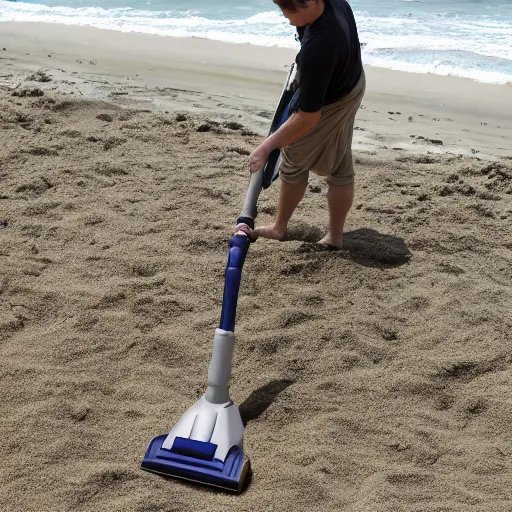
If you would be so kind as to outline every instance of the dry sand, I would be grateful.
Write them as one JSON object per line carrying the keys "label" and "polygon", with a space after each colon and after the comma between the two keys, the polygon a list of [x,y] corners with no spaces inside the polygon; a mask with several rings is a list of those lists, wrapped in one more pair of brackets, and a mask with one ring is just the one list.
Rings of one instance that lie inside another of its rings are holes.
{"label": "dry sand", "polygon": [[[0,438],[0,511],[181,511],[504,512],[512,510],[512,443],[510,439],[512,371],[512,231],[512,167],[510,141],[510,87],[368,69],[369,89],[357,121],[356,146],[357,197],[346,228],[345,247],[340,253],[321,250],[314,242],[323,236],[327,220],[325,182],[313,176],[305,199],[293,220],[290,242],[259,241],[252,245],[245,265],[239,308],[231,394],[246,422],[245,447],[255,471],[249,487],[240,497],[163,479],[138,469],[150,437],[166,432],[204,390],[214,331],[220,314],[227,243],[243,201],[247,181],[247,155],[261,139],[280,88],[289,52],[244,47],[255,55],[253,68],[240,68],[240,47],[193,40],[169,40],[182,49],[162,64],[157,77],[139,56],[165,39],[72,28],[0,24],[0,74],[5,87],[0,88]],[[278,184],[261,194],[259,223],[268,222],[277,208]],[[194,61],[203,52],[219,60],[218,83]],[[104,38],[83,59],[81,41],[93,34]],[[112,57],[123,40],[130,63]],[[30,43],[27,30],[41,38]],[[244,83],[244,96],[234,93]]]}

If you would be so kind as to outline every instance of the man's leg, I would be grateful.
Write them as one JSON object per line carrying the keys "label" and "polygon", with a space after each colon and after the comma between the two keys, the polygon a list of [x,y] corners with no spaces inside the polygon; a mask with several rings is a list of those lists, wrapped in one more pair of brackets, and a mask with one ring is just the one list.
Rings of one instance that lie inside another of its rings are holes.
{"label": "man's leg", "polygon": [[281,180],[279,204],[276,220],[272,225],[259,227],[252,232],[258,237],[274,239],[282,239],[286,235],[288,223],[293,213],[305,194],[308,181],[306,172],[301,180],[296,184],[291,184]]}
{"label": "man's leg", "polygon": [[340,147],[345,149],[341,160],[332,175],[328,177],[329,188],[327,196],[329,211],[329,230],[327,234],[319,243],[326,244],[335,248],[341,248],[343,240],[343,230],[345,221],[354,199],[354,174],[352,152],[353,131],[355,119],[365,91],[365,76],[363,71],[360,81],[351,93],[346,98],[348,110],[344,114],[340,122],[341,129],[340,134]]}
{"label": "man's leg", "polygon": [[327,234],[319,243],[326,244],[335,248],[341,248],[343,240],[343,229],[347,215],[352,205],[354,196],[354,183],[341,186],[330,184],[327,196],[329,212],[329,230]]}

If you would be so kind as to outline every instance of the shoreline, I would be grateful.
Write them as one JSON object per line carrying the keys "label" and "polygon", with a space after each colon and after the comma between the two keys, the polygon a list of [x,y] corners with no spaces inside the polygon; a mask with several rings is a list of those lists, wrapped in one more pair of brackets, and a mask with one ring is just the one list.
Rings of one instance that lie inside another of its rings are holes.
{"label": "shoreline", "polygon": [[[113,36],[117,34],[121,36],[159,39],[171,42],[171,46],[177,45],[179,41],[200,41],[206,44],[215,46],[219,48],[238,47],[242,49],[252,48],[260,54],[274,52],[274,58],[279,52],[281,58],[286,53],[292,60],[298,49],[274,45],[275,46],[258,45],[247,42],[227,42],[194,35],[186,36],[180,36],[153,34],[142,32],[117,30],[110,28],[100,28],[87,25],[75,25],[59,23],[23,21],[9,21],[7,22],[0,22],[0,26],[8,27],[2,37],[12,38],[16,32],[16,27],[20,28],[19,33],[27,34],[21,26],[28,26],[35,27],[35,30],[40,30],[43,37],[46,31],[44,27],[57,31],[61,30],[65,32],[74,30],[92,33],[97,31]],[[442,79],[480,84],[485,86],[508,87],[512,86],[512,81],[505,83],[487,82],[473,78],[416,71],[407,71],[365,64],[365,68],[379,70],[385,73],[391,73],[420,76],[424,76]],[[362,49],[367,43],[361,43]],[[265,67],[269,68],[267,60]]]}
{"label": "shoreline", "polygon": [[[245,45],[271,49],[276,49],[298,51],[299,47],[296,43],[292,43],[293,39],[293,31],[289,33],[290,43],[276,44],[267,45],[256,42],[244,41],[246,42],[223,39],[212,39],[205,34],[195,35],[191,33],[184,35],[180,35],[161,33],[149,29],[145,31],[143,26],[138,28],[131,26],[125,27],[105,26],[81,23],[71,23],[52,21],[35,21],[21,20],[19,21],[6,21],[1,23],[39,23],[49,25],[58,25],[73,28],[89,28],[111,32],[145,35],[157,37],[181,39],[198,39],[216,43],[220,42],[233,45]],[[393,71],[397,71],[416,74],[424,74],[436,76],[444,76],[464,79],[481,83],[496,85],[512,85],[512,75],[509,76],[505,75],[498,79],[495,76],[495,81],[489,78],[493,71],[486,71],[487,75],[487,80],[482,78],[475,77],[472,71],[479,67],[468,68],[460,75],[410,69],[411,63],[401,62],[389,65],[392,67],[384,66],[379,66],[365,61],[365,65]],[[363,50],[368,45],[368,42],[361,41],[360,45]],[[367,60],[371,62],[371,56],[367,56]]]}
{"label": "shoreline", "polygon": [[[136,103],[161,112],[185,110],[219,119],[236,118],[261,135],[265,134],[281,91],[288,67],[297,54],[294,50],[218,42],[197,38],[176,38],[134,33],[125,33],[94,28],[20,22],[2,24],[0,51],[0,84],[11,87],[31,85],[65,94],[112,101],[122,105]],[[364,105],[357,118],[358,132],[355,136],[355,147],[395,148],[416,152],[428,151],[488,157],[511,157],[512,151],[506,142],[512,138],[512,120],[503,105],[512,104],[512,87],[506,85],[486,84],[462,78],[409,73],[366,66],[367,84]],[[41,69],[51,75],[51,82],[29,84],[25,78]],[[426,139],[443,141],[443,146],[424,144]]]}

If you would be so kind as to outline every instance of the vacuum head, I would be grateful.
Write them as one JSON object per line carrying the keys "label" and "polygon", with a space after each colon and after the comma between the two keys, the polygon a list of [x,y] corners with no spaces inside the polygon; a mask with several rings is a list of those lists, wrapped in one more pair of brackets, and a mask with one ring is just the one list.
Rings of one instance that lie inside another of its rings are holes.
{"label": "vacuum head", "polygon": [[143,470],[166,476],[178,478],[205,485],[212,486],[239,493],[243,490],[246,480],[250,473],[250,464],[249,460],[238,447],[232,450],[224,462],[212,458],[217,446],[210,443],[205,443],[182,438],[176,438],[172,450],[163,449],[162,445],[168,435],[164,434],[155,438],[150,442],[141,466]]}
{"label": "vacuum head", "polygon": [[187,410],[169,434],[160,435],[151,440],[141,465],[143,470],[166,476],[178,478],[239,493],[243,490],[247,478],[250,474],[250,462],[243,452],[243,426],[238,407],[231,402],[220,404],[213,404],[203,397]]}

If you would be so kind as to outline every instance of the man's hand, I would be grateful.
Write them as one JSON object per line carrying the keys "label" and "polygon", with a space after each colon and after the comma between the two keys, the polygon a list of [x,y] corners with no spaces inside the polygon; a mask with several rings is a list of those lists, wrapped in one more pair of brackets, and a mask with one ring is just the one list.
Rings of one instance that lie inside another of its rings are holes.
{"label": "man's hand", "polygon": [[320,121],[321,115],[321,110],[310,114],[299,110],[298,112],[294,114],[273,134],[268,138],[249,155],[249,167],[251,172],[257,172],[263,167],[268,157],[273,150],[282,148],[297,140],[306,134]]}
{"label": "man's hand", "polygon": [[265,164],[268,157],[271,152],[271,150],[265,142],[265,141],[252,152],[249,157],[249,164],[250,172],[253,173],[259,171]]}

